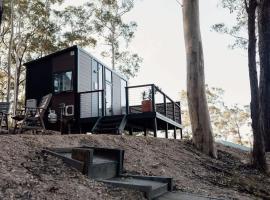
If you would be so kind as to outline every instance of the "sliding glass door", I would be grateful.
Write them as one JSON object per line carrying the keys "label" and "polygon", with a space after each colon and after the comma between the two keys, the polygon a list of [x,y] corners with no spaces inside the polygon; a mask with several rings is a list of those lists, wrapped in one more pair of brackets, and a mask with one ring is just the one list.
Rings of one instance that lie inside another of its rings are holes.
{"label": "sliding glass door", "polygon": [[105,91],[105,108],[106,116],[111,116],[113,114],[112,109],[112,72],[108,69],[105,68],[105,88],[106,86]]}

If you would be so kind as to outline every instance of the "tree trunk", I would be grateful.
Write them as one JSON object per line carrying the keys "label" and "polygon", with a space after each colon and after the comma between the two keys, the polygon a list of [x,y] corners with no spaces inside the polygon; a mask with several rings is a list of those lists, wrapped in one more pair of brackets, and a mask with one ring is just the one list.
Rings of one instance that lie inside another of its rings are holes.
{"label": "tree trunk", "polygon": [[186,50],[187,70],[187,89],[188,105],[191,124],[192,125],[193,141],[195,146],[204,153],[213,157],[217,157],[212,128],[211,126],[209,112],[206,98],[205,87],[204,65],[202,44],[201,37],[199,19],[199,0],[183,0],[183,15],[184,33]]}
{"label": "tree trunk", "polygon": [[241,145],[243,145],[242,139],[240,131],[240,128],[236,121],[235,120],[236,129],[237,127],[237,132],[239,139]]}
{"label": "tree trunk", "polygon": [[259,44],[260,66],[260,95],[261,93],[260,99],[263,123],[264,130],[265,146],[267,152],[270,152],[270,1],[268,0],[261,0],[259,5],[258,6],[258,20]]}
{"label": "tree trunk", "polygon": [[0,28],[2,23],[3,9],[3,0],[0,0]]}
{"label": "tree trunk", "polygon": [[113,42],[112,44],[112,48],[111,46],[112,54],[112,69],[115,70],[115,46]]}
{"label": "tree trunk", "polygon": [[10,8],[11,12],[10,16],[11,30],[11,34],[9,43],[8,58],[8,68],[7,72],[8,70],[7,91],[7,102],[10,102],[11,83],[11,73],[12,57],[13,45],[14,29],[14,4],[13,0],[10,0]]}
{"label": "tree trunk", "polygon": [[250,108],[251,106],[251,114],[253,134],[254,142],[253,140],[253,145],[252,160],[255,167],[264,171],[265,171],[267,167],[266,163],[265,152],[264,141],[263,134],[262,119],[260,108],[258,78],[256,64],[256,24],[256,9],[257,5],[256,0],[250,0],[247,8],[248,16],[248,34],[249,38],[248,51],[248,57],[249,77],[250,81],[251,99]]}

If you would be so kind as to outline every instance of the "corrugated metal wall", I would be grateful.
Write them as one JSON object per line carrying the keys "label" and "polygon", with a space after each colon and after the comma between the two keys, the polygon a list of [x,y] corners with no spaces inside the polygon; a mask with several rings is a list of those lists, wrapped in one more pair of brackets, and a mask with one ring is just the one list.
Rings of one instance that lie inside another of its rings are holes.
{"label": "corrugated metal wall", "polygon": [[121,78],[115,74],[113,72],[112,76],[113,92],[112,104],[113,108],[113,113],[114,115],[118,115],[122,114],[121,105]]}
{"label": "corrugated metal wall", "polygon": [[92,59],[88,54],[83,51],[79,49],[78,52],[78,92],[83,92],[90,91],[92,90],[91,85],[92,81],[91,80],[91,64]]}
{"label": "corrugated metal wall", "polygon": [[91,93],[84,93],[86,94],[81,94],[80,99],[80,118],[88,118],[92,117],[91,110],[90,101],[91,103]]}
{"label": "corrugated metal wall", "polygon": [[[78,93],[83,92],[91,91],[92,90],[91,71],[92,71],[91,68],[92,59],[88,54],[83,51],[79,49],[78,50]],[[86,94],[81,94],[80,99],[80,118],[88,118],[92,117],[91,108],[91,102],[92,98],[91,97],[91,93],[84,93]]]}

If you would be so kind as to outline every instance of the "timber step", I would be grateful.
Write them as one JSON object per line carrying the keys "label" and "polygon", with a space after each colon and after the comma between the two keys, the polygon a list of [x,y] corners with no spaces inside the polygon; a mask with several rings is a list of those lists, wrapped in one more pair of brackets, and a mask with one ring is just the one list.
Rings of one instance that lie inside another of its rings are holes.
{"label": "timber step", "polygon": [[147,199],[154,199],[170,191],[169,186],[170,183],[166,182],[163,182],[159,180],[149,179],[151,178],[147,179],[143,176],[139,177],[140,176],[134,177],[130,176],[126,175],[128,176],[117,177],[101,181],[103,182],[115,186],[122,187],[141,191],[146,193],[145,194]]}
{"label": "timber step", "polygon": [[99,134],[105,134],[109,133],[114,134],[121,134],[123,131],[125,127],[126,123],[126,115],[117,115],[115,116],[107,116],[99,118],[94,126],[92,130],[92,133]]}
{"label": "timber step", "polygon": [[47,154],[54,156],[63,160],[64,163],[78,170],[90,178],[114,186],[128,188],[138,190],[144,193],[146,198],[150,200],[154,199],[168,192],[172,191],[173,187],[173,183],[172,178],[165,177],[149,176],[143,176],[135,175],[123,174],[124,154],[124,150],[116,149],[112,149],[92,147],[87,145],[84,145],[80,147],[66,148],[55,148],[43,149],[42,152],[44,155]]}

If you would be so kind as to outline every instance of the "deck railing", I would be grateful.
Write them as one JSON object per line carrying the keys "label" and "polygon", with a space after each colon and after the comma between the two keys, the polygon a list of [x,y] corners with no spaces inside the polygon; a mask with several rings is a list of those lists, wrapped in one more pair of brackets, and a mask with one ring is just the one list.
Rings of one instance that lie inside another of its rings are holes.
{"label": "deck railing", "polygon": [[80,118],[81,118],[100,117],[105,116],[105,98],[104,94],[105,94],[104,90],[94,90],[96,91],[91,91],[83,92],[79,93],[80,111]]}
{"label": "deck railing", "polygon": [[160,88],[153,84],[146,84],[148,85],[144,85],[132,86],[126,87],[126,112],[127,114],[134,113],[153,112],[157,112],[180,124],[181,124],[181,109],[180,102],[175,102],[160,89]]}

